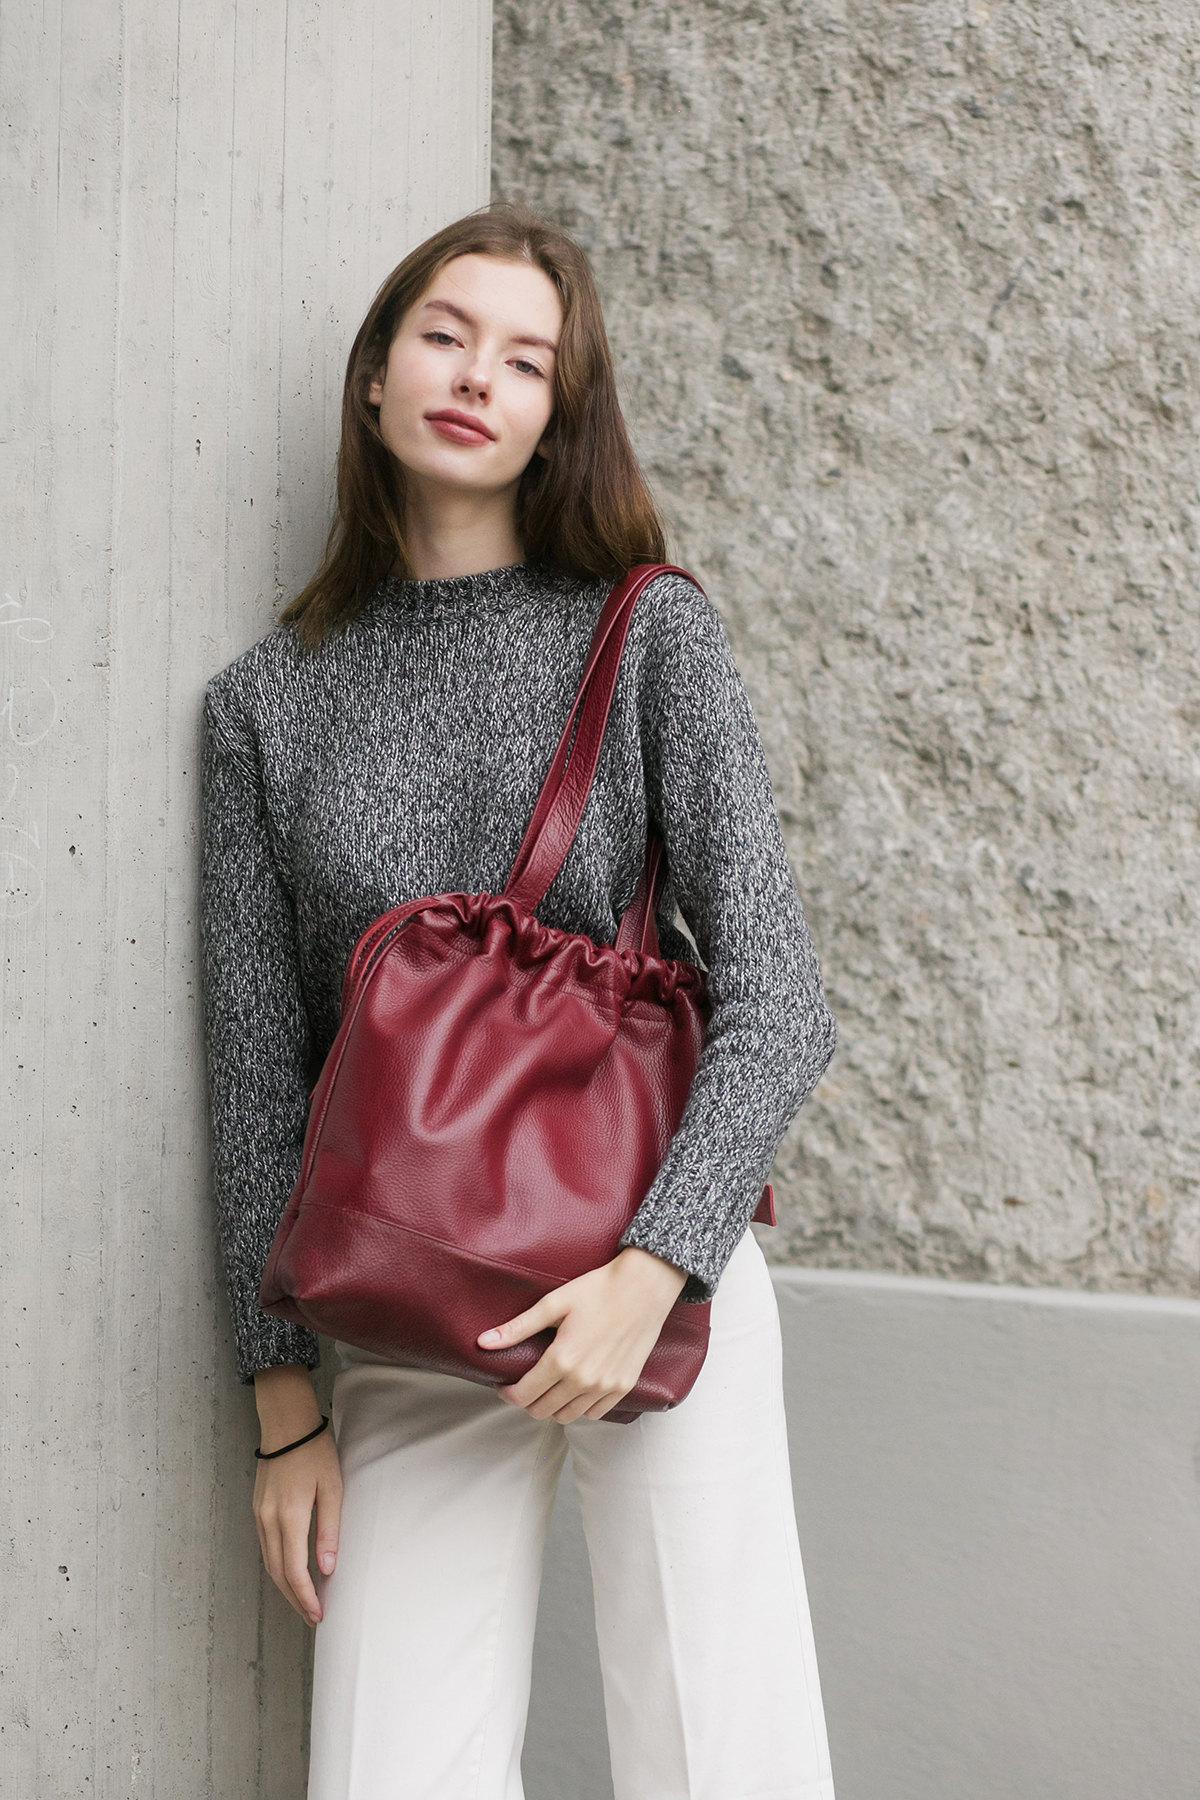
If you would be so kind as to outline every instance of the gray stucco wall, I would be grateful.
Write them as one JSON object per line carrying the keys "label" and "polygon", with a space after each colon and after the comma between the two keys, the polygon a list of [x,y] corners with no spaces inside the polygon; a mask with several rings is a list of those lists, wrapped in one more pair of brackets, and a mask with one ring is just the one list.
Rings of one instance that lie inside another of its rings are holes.
{"label": "gray stucco wall", "polygon": [[675,553],[698,573],[723,612],[764,732],[785,827],[841,1029],[841,1051],[780,1152],[784,1223],[768,1253],[787,1259],[998,1280],[1179,1293],[1196,1291],[1200,1226],[1196,1147],[1198,780],[1196,454],[1197,188],[1195,14],[1183,4],[802,1],[674,7],[660,0],[510,0],[495,7],[494,195],[544,206],[578,234],[598,269],[635,442],[676,527]]}

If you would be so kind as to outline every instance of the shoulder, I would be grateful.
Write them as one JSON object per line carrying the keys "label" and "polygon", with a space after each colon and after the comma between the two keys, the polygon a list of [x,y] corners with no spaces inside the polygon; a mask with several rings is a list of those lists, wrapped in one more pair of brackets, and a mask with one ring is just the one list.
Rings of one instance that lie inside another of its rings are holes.
{"label": "shoulder", "polygon": [[205,689],[205,700],[217,707],[237,706],[252,700],[257,692],[276,686],[292,653],[286,643],[287,629],[277,625],[262,638],[238,655],[208,680]]}
{"label": "shoulder", "polygon": [[204,689],[203,706],[205,723],[222,736],[252,739],[268,733],[294,716],[309,713],[314,695],[330,685],[336,666],[345,659],[349,638],[359,635],[359,621],[352,621],[350,625],[334,633],[314,650],[304,644],[295,625],[279,623],[210,678]]}
{"label": "shoulder", "polygon": [[277,625],[257,642],[247,648],[206,682],[203,698],[203,719],[207,733],[231,750],[244,751],[251,749],[258,735],[257,727],[278,710],[299,662],[299,647],[292,629]]}
{"label": "shoulder", "polygon": [[654,576],[639,595],[630,627],[630,646],[640,670],[640,686],[647,692],[672,692],[682,685],[696,692],[723,692],[740,679],[719,609],[695,577],[673,571]]}
{"label": "shoulder", "polygon": [[[638,594],[630,624],[630,639],[721,631],[720,613],[694,576],[671,569],[652,576]],[[555,570],[538,571],[544,593],[582,619],[587,618],[594,624],[614,588],[614,580],[605,577],[569,575]]]}
{"label": "shoulder", "polygon": [[[718,607],[694,577],[671,572],[654,577],[638,597],[630,639],[635,649],[637,691],[644,741],[656,747],[657,756],[672,754],[723,765],[742,757],[756,762],[760,754],[755,716]],[[636,617],[644,601],[648,603],[639,624]]]}
{"label": "shoulder", "polygon": [[719,610],[695,577],[672,570],[653,576],[637,599],[633,624],[640,627],[640,633],[647,641],[681,648],[689,643],[724,642],[725,634]]}

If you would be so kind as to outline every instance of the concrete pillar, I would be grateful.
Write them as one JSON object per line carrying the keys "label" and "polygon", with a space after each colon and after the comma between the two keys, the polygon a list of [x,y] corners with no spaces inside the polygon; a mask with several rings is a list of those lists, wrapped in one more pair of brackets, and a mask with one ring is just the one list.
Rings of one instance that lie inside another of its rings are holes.
{"label": "concrete pillar", "polygon": [[0,614],[0,858],[5,1049],[12,1087],[5,1118],[16,1169],[4,1199],[3,1604],[8,1641],[0,1661],[0,1749],[9,1794],[293,1799],[302,1792],[309,1633],[262,1575],[250,1506],[257,1435],[251,1391],[238,1386],[208,1203],[196,934],[198,708],[204,680],[260,634],[312,567],[326,529],[342,375],[351,335],[377,283],[416,241],[488,197],[491,9],[475,0],[280,0],[164,7],[149,0],[19,0],[5,15],[0,65],[10,162],[8,252],[0,266],[13,368],[2,464],[6,528]]}

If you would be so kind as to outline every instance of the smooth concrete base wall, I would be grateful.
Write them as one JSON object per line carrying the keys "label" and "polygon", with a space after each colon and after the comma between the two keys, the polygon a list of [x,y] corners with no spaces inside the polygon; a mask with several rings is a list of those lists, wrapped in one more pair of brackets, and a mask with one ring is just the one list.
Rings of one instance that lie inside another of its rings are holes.
{"label": "smooth concrete base wall", "polygon": [[[1200,1767],[1200,1302],[961,1284],[850,1272],[777,1270],[795,1487],[839,1800],[1195,1800]],[[528,1800],[609,1800],[609,1785],[584,1546],[574,1496],[565,1479],[548,1549],[525,1764]]]}

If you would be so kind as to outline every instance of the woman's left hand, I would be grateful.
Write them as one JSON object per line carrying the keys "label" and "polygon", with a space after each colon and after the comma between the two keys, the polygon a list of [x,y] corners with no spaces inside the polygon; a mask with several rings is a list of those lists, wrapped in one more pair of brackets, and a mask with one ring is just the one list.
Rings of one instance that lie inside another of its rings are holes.
{"label": "woman's left hand", "polygon": [[685,1271],[638,1246],[623,1248],[612,1261],[556,1288],[526,1312],[479,1335],[477,1341],[484,1349],[505,1348],[549,1327],[558,1327],[554,1338],[537,1363],[518,1382],[495,1390],[504,1398],[539,1419],[553,1418],[564,1425],[582,1416],[599,1419],[635,1386],[665,1319],[687,1279]]}

